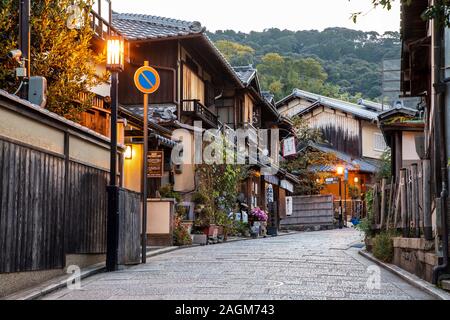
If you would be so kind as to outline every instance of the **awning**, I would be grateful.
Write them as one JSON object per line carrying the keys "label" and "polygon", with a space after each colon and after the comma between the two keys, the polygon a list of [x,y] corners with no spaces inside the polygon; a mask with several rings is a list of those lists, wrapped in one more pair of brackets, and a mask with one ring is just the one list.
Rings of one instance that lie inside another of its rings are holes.
{"label": "awning", "polygon": [[160,144],[169,148],[174,148],[177,144],[177,142],[164,137],[160,135],[155,133],[151,133],[149,137],[152,138],[156,139],[158,142]]}
{"label": "awning", "polygon": [[264,180],[267,182],[275,185],[279,185],[279,178],[275,176],[271,176],[267,175],[265,177],[264,175]]}
{"label": "awning", "polygon": [[290,182],[286,180],[281,180],[280,182],[280,186],[281,188],[286,190],[292,193],[294,192],[294,185]]}

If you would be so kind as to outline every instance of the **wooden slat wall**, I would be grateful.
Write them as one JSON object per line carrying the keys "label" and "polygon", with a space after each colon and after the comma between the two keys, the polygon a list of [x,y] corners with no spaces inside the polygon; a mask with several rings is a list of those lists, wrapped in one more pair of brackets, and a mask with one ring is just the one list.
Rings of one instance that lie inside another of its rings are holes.
{"label": "wooden slat wall", "polygon": [[120,189],[119,194],[119,216],[121,228],[119,230],[119,247],[118,260],[120,265],[139,264],[140,260],[141,248],[140,243],[141,223],[140,219],[141,215],[141,198],[140,194],[130,191],[124,189]]}
{"label": "wooden slat wall", "polygon": [[67,168],[64,157],[17,144],[0,138],[0,273],[46,270],[64,268],[66,253],[86,254],[106,252],[106,229],[107,197],[106,188],[108,172],[70,161]]}
{"label": "wooden slat wall", "polygon": [[332,225],[334,220],[333,197],[326,195],[321,195],[317,196],[297,196],[293,197],[293,212],[292,216],[287,217],[281,221],[281,226],[303,226],[326,225]]}
{"label": "wooden slat wall", "polygon": [[198,99],[203,105],[205,102],[205,85],[201,78],[186,65],[184,63],[183,68],[183,100],[189,100]]}
{"label": "wooden slat wall", "polygon": [[66,222],[67,235],[66,240],[66,253],[79,254],[106,253],[106,227],[107,205],[107,196],[106,189],[108,178],[108,172],[86,166],[78,163],[70,162],[69,166],[68,189],[68,206]]}
{"label": "wooden slat wall", "polygon": [[0,174],[2,178],[0,185],[0,272],[9,272],[28,271],[57,268],[63,268],[64,260],[62,247],[63,241],[64,186],[65,163],[63,158],[34,150],[0,139]]}

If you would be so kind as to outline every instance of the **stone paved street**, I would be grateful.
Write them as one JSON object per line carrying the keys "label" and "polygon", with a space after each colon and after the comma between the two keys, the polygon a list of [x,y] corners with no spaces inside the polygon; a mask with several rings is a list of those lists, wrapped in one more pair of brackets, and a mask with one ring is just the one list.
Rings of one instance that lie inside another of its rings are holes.
{"label": "stone paved street", "polygon": [[381,270],[381,289],[370,289],[367,285],[369,275],[368,268],[373,264],[356,253],[359,249],[352,245],[360,243],[360,233],[354,230],[347,229],[320,232],[300,233],[294,235],[183,249],[149,259],[146,265],[134,266],[118,272],[98,274],[82,281],[82,290],[62,289],[43,298],[48,299],[208,299],[231,299],[235,300],[268,299],[298,300],[303,299],[433,299],[429,295],[413,287],[389,272]]}

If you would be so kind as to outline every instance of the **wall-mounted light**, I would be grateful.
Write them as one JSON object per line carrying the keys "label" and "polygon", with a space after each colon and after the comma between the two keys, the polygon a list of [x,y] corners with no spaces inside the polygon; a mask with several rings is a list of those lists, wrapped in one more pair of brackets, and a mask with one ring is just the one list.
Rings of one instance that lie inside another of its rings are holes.
{"label": "wall-mounted light", "polygon": [[359,183],[359,178],[357,177],[354,178],[354,183],[357,184]]}
{"label": "wall-mounted light", "polygon": [[344,166],[340,165],[339,164],[336,168],[336,171],[337,175],[344,175],[345,170]]}
{"label": "wall-mounted light", "polygon": [[124,156],[125,156],[125,159],[130,160],[132,159],[133,153],[132,147],[131,145],[127,145],[126,148]]}
{"label": "wall-mounted light", "polygon": [[115,72],[124,71],[124,41],[122,37],[118,36],[111,36],[107,41],[107,61],[106,66],[108,70]]}

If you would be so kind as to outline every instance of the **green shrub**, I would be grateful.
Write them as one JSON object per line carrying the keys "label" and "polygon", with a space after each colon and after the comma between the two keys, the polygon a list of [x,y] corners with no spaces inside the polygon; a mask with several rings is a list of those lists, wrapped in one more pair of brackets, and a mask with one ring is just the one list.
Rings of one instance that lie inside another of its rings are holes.
{"label": "green shrub", "polygon": [[192,240],[191,236],[188,231],[187,227],[182,224],[182,220],[179,216],[175,218],[175,219],[173,235],[174,245],[177,246],[183,246],[190,245],[192,244]]}
{"label": "green shrub", "polygon": [[388,263],[392,261],[394,253],[392,235],[386,232],[382,232],[374,238],[373,243],[373,255],[378,259],[384,262]]}
{"label": "green shrub", "polygon": [[196,204],[204,205],[207,204],[208,198],[204,193],[200,192],[195,192],[190,200]]}
{"label": "green shrub", "polygon": [[360,222],[355,228],[361,232],[367,237],[365,238],[371,238],[374,234],[373,230],[372,229],[372,224],[371,219],[366,217],[366,218],[361,219]]}
{"label": "green shrub", "polygon": [[173,190],[173,185],[169,184],[162,186],[158,190],[162,198],[173,199],[174,199],[178,202],[181,202],[182,197],[181,197],[180,193]]}

